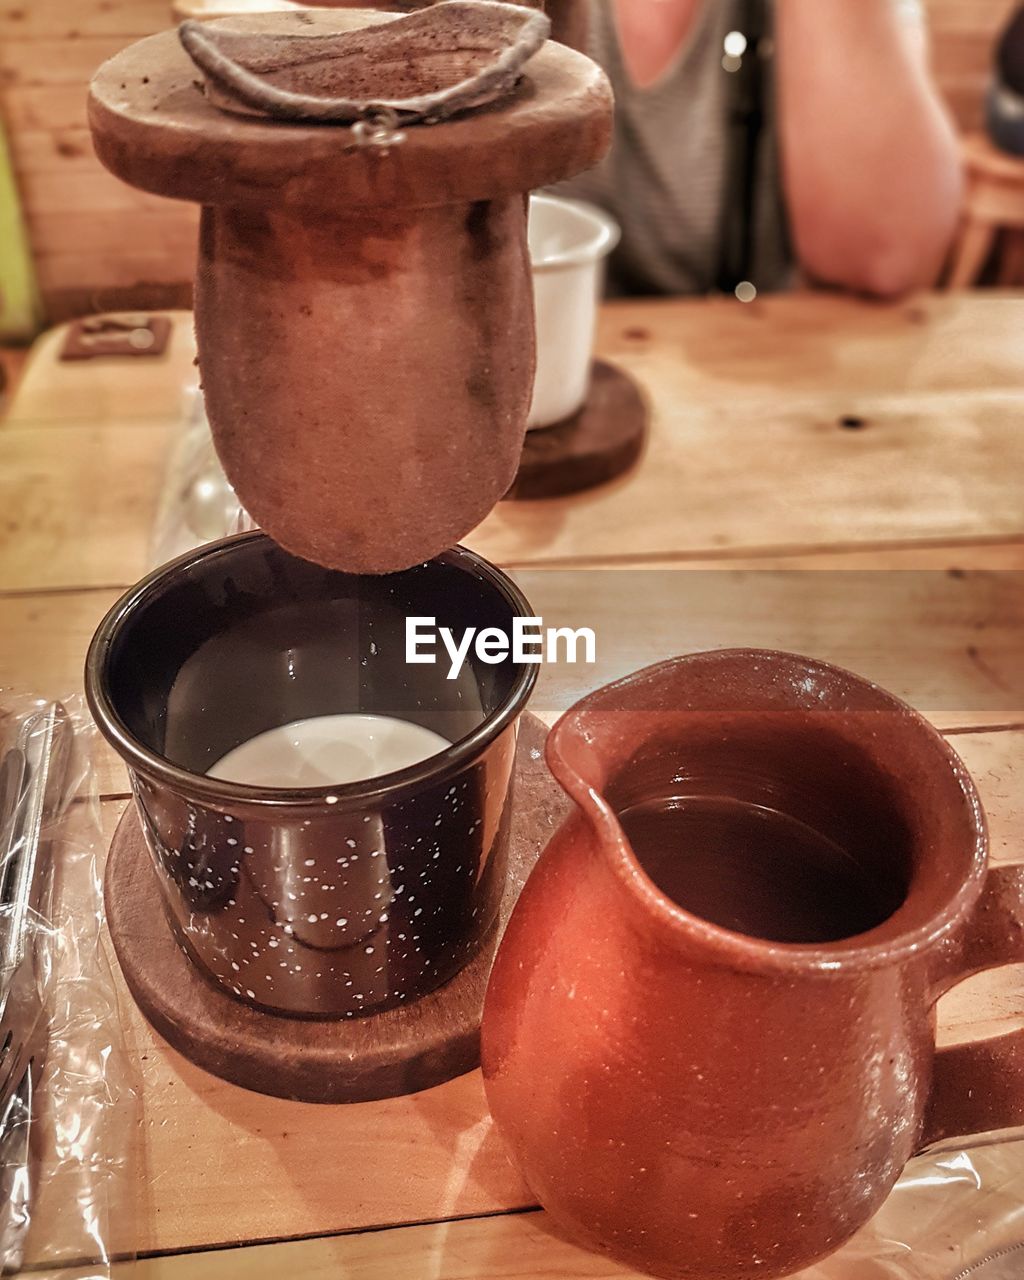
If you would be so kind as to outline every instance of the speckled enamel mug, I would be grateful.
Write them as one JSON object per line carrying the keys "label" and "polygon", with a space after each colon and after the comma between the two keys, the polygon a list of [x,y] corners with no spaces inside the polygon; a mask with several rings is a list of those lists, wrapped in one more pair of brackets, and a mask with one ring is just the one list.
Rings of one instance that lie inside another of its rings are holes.
{"label": "speckled enamel mug", "polygon": [[[159,874],[168,921],[192,960],[209,979],[250,1004],[289,1016],[350,1017],[412,1001],[455,976],[484,941],[495,921],[505,876],[517,724],[536,678],[536,668],[506,660],[484,664],[471,653],[456,680],[448,680],[448,664],[406,664],[405,618],[425,615],[454,630],[495,626],[509,632],[513,616],[530,614],[529,604],[507,577],[462,547],[401,573],[374,578],[340,574],[291,557],[260,532],[213,543],[174,561],[146,578],[115,605],[95,633],[86,664],[86,694],[100,729],[127,765],[140,821]],[[207,770],[239,743],[293,720],[345,712],[391,715],[433,729],[453,745],[419,764],[377,778],[339,786],[285,790],[249,786],[208,777]]]}

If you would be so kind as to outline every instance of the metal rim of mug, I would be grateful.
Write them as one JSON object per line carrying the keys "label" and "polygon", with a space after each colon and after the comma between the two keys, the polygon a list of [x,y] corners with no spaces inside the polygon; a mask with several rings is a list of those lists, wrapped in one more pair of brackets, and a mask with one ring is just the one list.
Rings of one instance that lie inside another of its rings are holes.
{"label": "metal rim of mug", "polygon": [[[988,868],[988,827],[976,785],[959,757],[940,732],[913,707],[870,680],[833,663],[779,650],[752,648],[728,648],[677,656],[642,669],[586,695],[560,717],[548,734],[545,756],[558,782],[570,794],[587,822],[598,825],[612,852],[606,865],[645,912],[645,923],[656,923],[674,935],[688,935],[727,963],[751,971],[812,972],[845,976],[851,966],[870,968],[882,966],[940,943],[961,921],[980,896]],[[797,661],[831,673],[877,694],[883,703],[907,713],[946,760],[952,778],[973,818],[974,839],[968,870],[945,904],[919,927],[892,931],[912,894],[887,919],[870,931],[831,943],[781,943],[738,932],[711,922],[677,904],[655,884],[640,865],[610,804],[561,760],[560,736],[583,708],[620,687],[631,688],[640,676],[648,678],[696,660],[728,660],[739,656],[761,659],[768,662]],[[567,786],[566,775],[573,774],[580,785]],[[875,936],[888,929],[889,936]]]}
{"label": "metal rim of mug", "polygon": [[[366,781],[311,788],[263,788],[216,779],[180,767],[143,745],[121,720],[106,689],[107,666],[115,639],[121,630],[173,576],[204,561],[230,555],[241,546],[258,541],[277,546],[264,532],[257,530],[226,537],[194,549],[153,570],[132,587],[110,609],[96,630],[88,650],[85,668],[85,690],[90,712],[107,741],[131,769],[164,785],[170,785],[196,799],[224,806],[250,806],[257,809],[317,808],[330,803],[332,813],[386,799],[472,760],[522,714],[537,679],[536,665],[521,664],[512,689],[495,713],[450,747],[419,763]],[[516,584],[502,571],[471,550],[456,545],[427,563],[444,563],[467,571],[488,584],[504,598],[516,616],[532,616],[531,606]]]}

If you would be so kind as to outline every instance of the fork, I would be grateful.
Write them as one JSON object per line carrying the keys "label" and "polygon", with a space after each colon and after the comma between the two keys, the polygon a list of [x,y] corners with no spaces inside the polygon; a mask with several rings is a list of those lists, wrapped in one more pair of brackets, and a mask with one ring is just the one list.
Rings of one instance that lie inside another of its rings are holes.
{"label": "fork", "polygon": [[0,1276],[15,1275],[21,1271],[24,1257],[24,1243],[31,1220],[32,1180],[30,1158],[31,1124],[35,1084],[42,1063],[33,1062],[0,1115]]}

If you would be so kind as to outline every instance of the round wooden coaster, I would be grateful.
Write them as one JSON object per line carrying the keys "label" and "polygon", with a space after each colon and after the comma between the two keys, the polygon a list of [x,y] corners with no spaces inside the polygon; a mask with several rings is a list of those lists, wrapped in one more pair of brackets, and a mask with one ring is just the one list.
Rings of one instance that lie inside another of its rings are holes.
{"label": "round wooden coaster", "polygon": [[560,423],[527,432],[517,478],[505,499],[523,500],[562,496],[598,486],[618,476],[634,464],[641,453],[646,436],[649,414],[647,404],[635,381],[624,371],[600,359],[593,364],[590,386],[585,404],[576,414]]}
{"label": "round wooden coaster", "polygon": [[141,1011],[160,1035],[193,1063],[241,1087],[296,1100],[327,1103],[368,1101],[420,1091],[478,1066],[480,1022],[484,995],[496,947],[520,891],[541,850],[570,804],[546,768],[542,752],[547,727],[528,713],[521,721],[506,890],[491,938],[464,969],[446,985],[413,1003],[359,1019],[322,1021],[287,1018],[256,1010],[208,981],[181,949],[165,917],[157,876],[133,805],[126,810],[113,837],[105,873],[105,898],[108,926],[125,980]]}

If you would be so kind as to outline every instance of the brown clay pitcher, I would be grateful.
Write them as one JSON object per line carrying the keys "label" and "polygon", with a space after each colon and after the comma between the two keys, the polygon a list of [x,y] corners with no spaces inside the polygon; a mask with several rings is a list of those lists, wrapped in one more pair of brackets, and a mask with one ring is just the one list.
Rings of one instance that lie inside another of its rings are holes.
{"label": "brown clay pitcher", "polygon": [[708,1280],[782,1277],[834,1251],[878,1210],[909,1157],[930,1141],[1024,1121],[1024,1033],[935,1053],[935,1006],[938,995],[972,972],[1024,959],[1024,868],[987,868],[987,828],[976,790],[956,754],[921,715],[858,676],[812,659],[765,651],[731,650],[673,659],[593,693],[567,713],[548,737],[547,762],[577,806],[552,840],[525,888],[502,943],[488,991],[483,1030],[483,1071],[492,1114],[533,1193],[570,1237],[656,1276]]}

